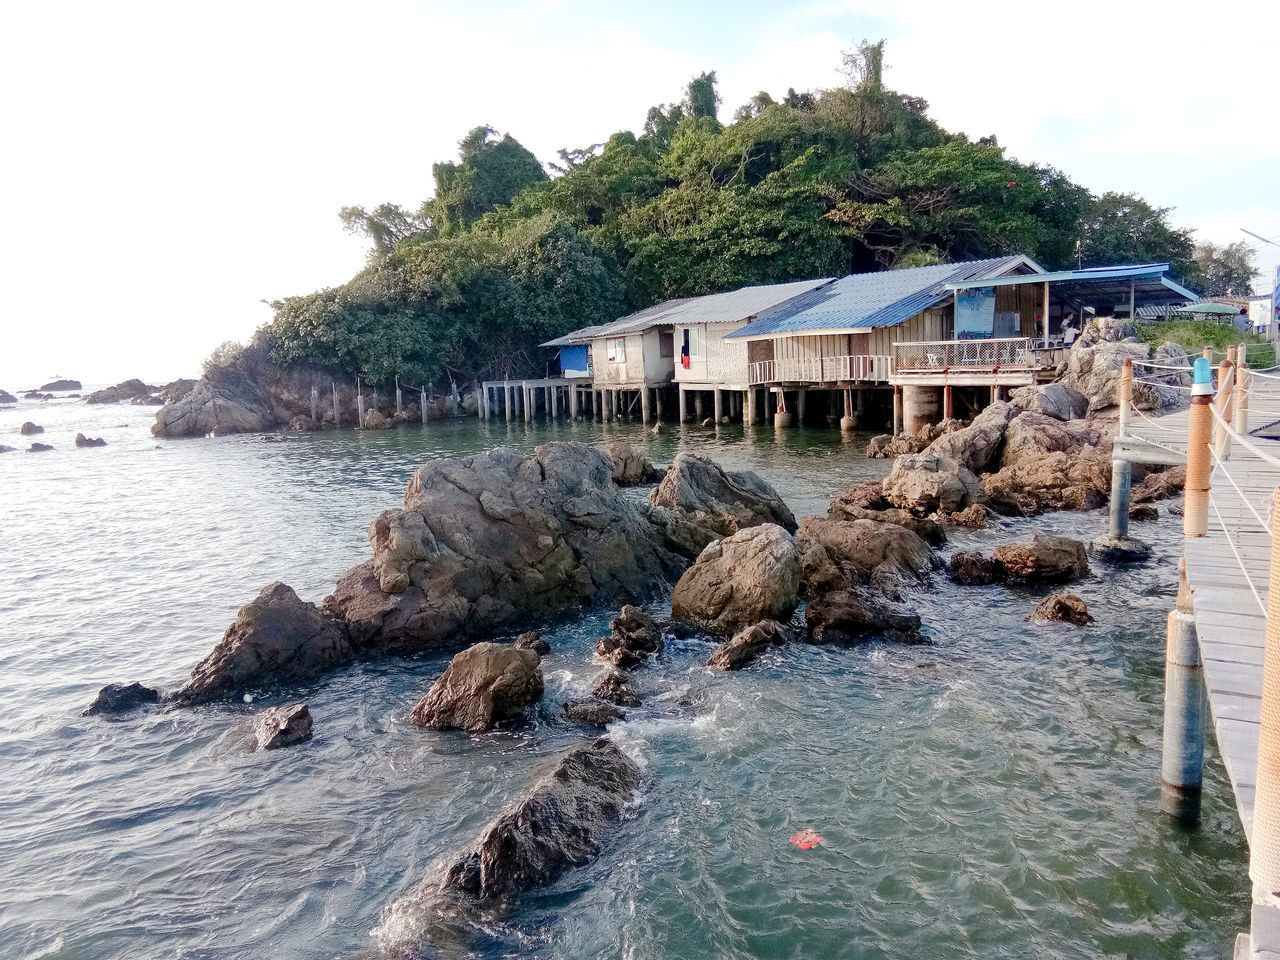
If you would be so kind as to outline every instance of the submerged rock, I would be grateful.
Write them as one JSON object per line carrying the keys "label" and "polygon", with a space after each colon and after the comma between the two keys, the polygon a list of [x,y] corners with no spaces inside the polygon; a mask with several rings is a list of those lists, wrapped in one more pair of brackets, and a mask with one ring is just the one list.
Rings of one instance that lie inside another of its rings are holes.
{"label": "submerged rock", "polygon": [[54,450],[54,446],[38,442],[33,442],[29,447],[27,452],[35,453],[36,452],[46,452]]}
{"label": "submerged rock", "polygon": [[539,657],[544,657],[551,652],[550,644],[544,639],[538,631],[528,631],[517,636],[513,643],[514,648],[522,650],[531,650],[539,655]]}
{"label": "submerged rock", "polygon": [[91,438],[87,437],[82,433],[77,433],[75,440],[76,447],[81,448],[91,448],[104,447],[108,444],[103,438]]}
{"label": "submerged rock", "polygon": [[653,482],[658,479],[659,474],[648,457],[625,441],[614,441],[607,446],[606,451],[611,460],[613,481],[620,486],[632,486]]}
{"label": "submerged rock", "polygon": [[625,720],[626,714],[613,704],[594,699],[592,700],[576,700],[563,703],[563,711],[565,716],[569,721],[597,727],[604,727],[613,722]]}
{"label": "submerged rock", "polygon": [[630,675],[619,669],[611,667],[602,672],[593,683],[592,691],[593,695],[602,700],[621,706],[638,706],[642,701],[629,684]]}
{"label": "submerged rock", "polygon": [[1085,577],[1090,573],[1085,545],[1075,539],[1037,532],[1029,541],[1001,546],[994,551],[993,559],[1002,566],[1012,582],[1063,582]]}
{"label": "submerged rock", "polygon": [[483,641],[455,655],[445,670],[411,712],[410,719],[415,724],[436,729],[457,729],[474,732],[490,729],[498,723],[518,717],[543,694],[543,677],[539,668],[540,658],[536,652]]}
{"label": "submerged rock", "polygon": [[852,520],[833,520],[806,516],[802,522],[797,541],[805,584],[811,594],[840,588],[851,583],[872,584],[893,595],[899,595],[904,586],[920,583],[927,579],[933,566],[933,553],[925,540],[906,527],[866,519]]}
{"label": "submerged rock", "polygon": [[1002,582],[1007,579],[1006,570],[1001,564],[977,551],[960,551],[952,555],[949,562],[949,574],[951,579],[958,584],[968,586],[979,586]]}
{"label": "submerged rock", "polygon": [[1133,537],[1117,537],[1105,536],[1094,539],[1089,546],[1093,555],[1103,562],[1115,565],[1125,565],[1143,562],[1151,557],[1151,548],[1146,542]]}
{"label": "submerged rock", "polygon": [[252,686],[306,680],[353,659],[354,652],[343,625],[322,614],[314,604],[303,602],[289,586],[277,581],[264,588],[255,600],[240,609],[235,620],[213,651],[193,669],[191,678],[172,698],[178,705],[190,706],[237,694]]}
{"label": "submerged rock", "polygon": [[1155,506],[1140,503],[1131,505],[1129,512],[1129,520],[1136,522],[1148,522],[1157,520],[1159,516],[1159,510]]}
{"label": "submerged rock", "polygon": [[721,644],[710,656],[707,663],[709,667],[724,670],[733,670],[740,669],[755,661],[769,646],[778,646],[787,642],[788,632],[784,626],[776,621],[766,620],[741,630],[730,639]]}
{"label": "submerged rock", "polygon": [[6,405],[9,404],[16,404],[18,401],[17,397],[10,393],[0,388],[0,404]]}
{"label": "submerged rock", "polygon": [[154,689],[137,682],[126,684],[109,684],[101,689],[91,704],[82,712],[81,716],[88,716],[123,712],[144,705],[158,703],[161,695]]}
{"label": "submerged rock", "polygon": [[85,402],[93,405],[149,401],[161,388],[151,386],[138,379],[130,379],[92,393],[85,398]]}
{"label": "submerged rock", "polygon": [[795,610],[801,578],[801,565],[795,541],[789,532],[774,523],[747,528],[707,546],[677,584],[672,594],[672,612],[674,616],[698,625],[712,634],[730,636],[743,627],[765,620],[788,620]]}
{"label": "submerged rock", "polygon": [[1066,593],[1057,593],[1044,598],[1026,619],[1030,623],[1064,622],[1079,625],[1086,625],[1095,622],[1088,612],[1085,602],[1078,596]]}
{"label": "submerged rock", "polygon": [[618,616],[609,623],[611,633],[597,641],[596,650],[597,655],[619,667],[627,668],[635,666],[663,650],[662,630],[653,617],[633,605],[624,605]]}
{"label": "submerged rock", "polygon": [[36,435],[44,433],[44,428],[31,421],[25,421],[20,428],[20,434],[24,436]]}
{"label": "submerged rock", "polygon": [[265,710],[255,718],[253,733],[254,750],[268,750],[284,748],[308,741],[312,738],[312,720],[307,703],[295,703]]}
{"label": "submerged rock", "polygon": [[804,612],[809,642],[816,644],[853,644],[878,637],[905,642],[918,642],[921,620],[916,614],[900,610],[874,591],[860,586],[850,586],[843,589],[829,592],[810,599]]}

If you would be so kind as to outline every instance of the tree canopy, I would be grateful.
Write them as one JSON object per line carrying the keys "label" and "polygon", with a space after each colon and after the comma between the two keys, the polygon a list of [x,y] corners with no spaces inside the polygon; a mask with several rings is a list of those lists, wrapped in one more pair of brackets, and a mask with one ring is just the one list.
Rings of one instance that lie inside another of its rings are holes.
{"label": "tree canopy", "polygon": [[1172,226],[1169,211],[1132,194],[1092,193],[1052,167],[1023,163],[1008,155],[993,135],[976,140],[944,129],[929,117],[925,100],[892,90],[886,83],[885,45],[862,42],[844,56],[845,85],[822,91],[758,92],[723,126],[715,71],[692,78],[678,102],[651,107],[639,134],[622,130],[602,144],[563,149],[548,169],[511,135],[478,125],[460,141],[458,159],[433,164],[434,193],[414,211],[395,204],[342,209],[342,223],[371,243],[367,268],[343,286],[281,300],[263,334],[277,362],[317,365],[373,379],[505,376],[541,371],[549,356],[537,343],[670,297],[708,293],[748,285],[1025,252],[1047,268],[1169,260],[1175,277],[1204,292],[1243,292],[1255,276],[1251,252],[1244,244],[1196,247],[1190,231]]}

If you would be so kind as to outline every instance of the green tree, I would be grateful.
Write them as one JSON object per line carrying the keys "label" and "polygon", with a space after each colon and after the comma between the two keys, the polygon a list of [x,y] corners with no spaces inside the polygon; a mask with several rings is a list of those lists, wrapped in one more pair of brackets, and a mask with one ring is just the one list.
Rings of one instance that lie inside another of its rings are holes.
{"label": "green tree", "polygon": [[696,118],[716,119],[721,98],[716,87],[717,79],[715,71],[701,73],[690,81],[687,87],[684,107],[687,115]]}
{"label": "green tree", "polygon": [[370,211],[358,206],[348,206],[340,209],[339,216],[347,232],[364,237],[372,242],[371,253],[376,256],[386,254],[402,241],[410,237],[431,233],[433,229],[431,222],[392,203],[384,203]]}
{"label": "green tree", "polygon": [[1227,245],[1218,245],[1211,242],[1202,242],[1196,246],[1193,256],[1193,265],[1186,281],[1197,291],[1207,296],[1249,296],[1252,292],[1253,284],[1260,274],[1256,261],[1256,251],[1244,241],[1237,241]]}
{"label": "green tree", "polygon": [[1170,208],[1156,208],[1134,194],[1108,192],[1094,199],[1082,216],[1079,231],[1084,266],[1158,262],[1168,262],[1178,275],[1186,277],[1192,266],[1193,243],[1190,230],[1174,228],[1169,222]]}
{"label": "green tree", "polygon": [[535,156],[507,133],[499,137],[491,127],[480,126],[473,129],[459,144],[460,160],[456,163],[448,161],[434,164],[432,170],[435,183],[435,198],[423,209],[442,233],[455,231],[473,222],[486,213],[510,202],[523,190],[548,178]]}

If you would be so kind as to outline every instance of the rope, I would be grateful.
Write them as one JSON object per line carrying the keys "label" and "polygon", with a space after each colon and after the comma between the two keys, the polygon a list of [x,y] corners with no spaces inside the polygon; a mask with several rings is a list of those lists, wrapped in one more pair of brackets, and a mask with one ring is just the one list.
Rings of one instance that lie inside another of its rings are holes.
{"label": "rope", "polygon": [[1273,455],[1258,445],[1254,437],[1240,433],[1225,419],[1214,404],[1209,404],[1209,408],[1218,424],[1233,441],[1239,443],[1262,460],[1274,466],[1280,467],[1280,458]]}
{"label": "rope", "polygon": [[1157,363],[1149,360],[1133,359],[1132,364],[1139,365],[1152,369],[1159,369],[1190,373],[1193,369],[1192,365],[1180,366]]}
{"label": "rope", "polygon": [[1270,536],[1272,529],[1257,511],[1231,475],[1227,461],[1223,461],[1211,444],[1210,452],[1217,466],[1234,489],[1241,500],[1253,515],[1259,524]]}
{"label": "rope", "polygon": [[1131,412],[1136,412],[1145,420],[1153,426],[1162,431],[1173,433],[1181,433],[1186,431],[1159,423],[1156,418],[1153,418],[1135,405],[1130,405]]}
{"label": "rope", "polygon": [[1226,540],[1244,576],[1245,581],[1254,597],[1264,617],[1267,617],[1267,608],[1253,583],[1248,571],[1215,502],[1210,497],[1210,503],[1222,529]]}

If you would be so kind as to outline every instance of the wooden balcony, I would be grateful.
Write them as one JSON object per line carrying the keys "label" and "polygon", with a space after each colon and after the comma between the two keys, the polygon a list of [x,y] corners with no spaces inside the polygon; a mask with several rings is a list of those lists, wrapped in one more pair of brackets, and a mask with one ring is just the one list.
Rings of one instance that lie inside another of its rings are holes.
{"label": "wooden balcony", "polygon": [[752,386],[775,383],[826,384],[859,382],[888,383],[893,372],[892,357],[880,355],[854,355],[850,356],[822,357],[758,361],[748,365],[748,381]]}
{"label": "wooden balcony", "polygon": [[1035,382],[1039,374],[1054,370],[1067,353],[1061,344],[1047,343],[1040,337],[1003,338],[893,343],[893,379],[895,383],[925,382],[984,383],[1018,384]]}

